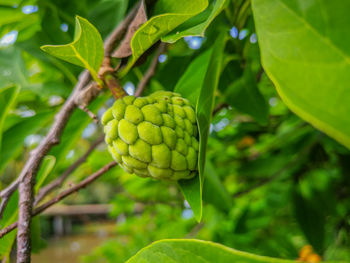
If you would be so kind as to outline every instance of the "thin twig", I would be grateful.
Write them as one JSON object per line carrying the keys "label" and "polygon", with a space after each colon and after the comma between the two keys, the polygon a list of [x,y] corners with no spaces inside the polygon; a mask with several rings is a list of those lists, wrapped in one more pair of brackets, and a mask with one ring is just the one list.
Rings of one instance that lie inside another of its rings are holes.
{"label": "thin twig", "polygon": [[214,116],[222,110],[223,108],[227,108],[229,105],[226,103],[219,103],[214,109],[212,115]]}
{"label": "thin twig", "polygon": [[138,85],[137,90],[136,88],[135,96],[138,97],[141,95],[148,83],[155,73],[159,61],[159,57],[165,50],[167,46],[167,44],[165,43],[160,43],[160,44],[150,65],[144,76]]}
{"label": "thin twig", "polygon": [[[31,216],[35,216],[41,213],[48,208],[57,203],[66,197],[70,195],[75,192],[76,192],[85,187],[93,182],[106,172],[110,170],[112,168],[118,163],[115,162],[111,162],[99,170],[82,181],[76,185],[70,188],[69,188],[62,192],[58,195],[50,200],[46,202],[42,205],[34,209],[34,210]],[[0,238],[7,234],[13,230],[18,226],[19,221],[13,223],[0,231]]]}
{"label": "thin twig", "polygon": [[85,162],[88,157],[93,151],[104,139],[104,135],[100,137],[90,145],[89,149],[86,151],[84,155],[83,155],[70,166],[67,169],[63,174],[50,183],[40,189],[34,200],[34,206],[35,206],[47,195],[55,189],[61,186],[68,176],[74,171],[83,163]]}
{"label": "thin twig", "polygon": [[201,229],[205,226],[204,222],[202,222],[200,223],[195,225],[186,236],[185,238],[192,238],[196,237],[196,236]]}

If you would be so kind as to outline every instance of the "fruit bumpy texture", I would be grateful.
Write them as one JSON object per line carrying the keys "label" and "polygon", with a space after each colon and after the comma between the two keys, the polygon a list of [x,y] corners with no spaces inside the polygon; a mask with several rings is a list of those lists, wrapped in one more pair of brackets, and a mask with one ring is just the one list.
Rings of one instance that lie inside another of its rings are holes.
{"label": "fruit bumpy texture", "polygon": [[142,177],[151,177],[157,179],[171,180],[188,179],[193,177],[197,168],[198,146],[198,128],[196,122],[196,115],[188,100],[180,97],[180,94],[167,91],[158,91],[146,97],[127,96],[117,100],[111,108],[106,111],[102,118],[105,134],[105,140],[108,145],[108,149],[112,156],[124,170]]}

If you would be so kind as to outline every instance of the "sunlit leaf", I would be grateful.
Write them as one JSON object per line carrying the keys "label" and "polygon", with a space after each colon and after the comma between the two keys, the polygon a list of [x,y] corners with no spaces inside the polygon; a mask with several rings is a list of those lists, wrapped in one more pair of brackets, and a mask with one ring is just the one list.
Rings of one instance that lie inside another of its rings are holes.
{"label": "sunlit leaf", "polygon": [[173,43],[182,38],[186,36],[204,36],[205,31],[207,28],[217,15],[219,15],[225,6],[226,0],[217,0],[215,1],[211,1],[208,7],[205,11],[190,19],[176,28],[169,34],[164,37],[162,37],[162,41],[166,42]]}
{"label": "sunlit leaf", "polygon": [[76,24],[74,41],[72,43],[64,45],[46,45],[41,47],[44,51],[48,53],[61,59],[71,63],[85,68],[89,70],[91,74],[95,81],[100,82],[97,74],[102,62],[104,54],[103,43],[102,39],[99,33],[95,27],[85,19],[81,17],[77,16],[76,19]]}
{"label": "sunlit leaf", "polygon": [[350,7],[350,2],[338,0],[334,1],[317,1],[309,0],[301,1],[273,0],[269,1],[253,0],[252,3],[259,44],[261,49],[263,67],[273,82],[279,94],[289,108],[305,120],[335,139],[350,148],[350,127],[349,123],[350,101],[349,83],[350,79],[350,39],[347,35],[347,29],[350,25],[350,17],[347,11]]}
{"label": "sunlit leaf", "polygon": [[132,57],[127,65],[120,73],[120,77],[124,76],[130,69],[140,56],[163,36],[185,21],[204,10],[208,4],[207,0],[195,0],[191,1],[181,0],[161,0],[156,2],[155,12],[156,14],[152,17],[136,31],[131,41]]}
{"label": "sunlit leaf", "polygon": [[236,250],[216,243],[205,241],[190,239],[175,239],[171,240],[163,240],[155,242],[139,251],[136,255],[129,259],[126,263],[145,263],[164,262],[181,263],[186,262],[199,263],[225,263],[229,262],[244,263],[295,263],[298,261],[287,260],[268,257],[257,255]]}

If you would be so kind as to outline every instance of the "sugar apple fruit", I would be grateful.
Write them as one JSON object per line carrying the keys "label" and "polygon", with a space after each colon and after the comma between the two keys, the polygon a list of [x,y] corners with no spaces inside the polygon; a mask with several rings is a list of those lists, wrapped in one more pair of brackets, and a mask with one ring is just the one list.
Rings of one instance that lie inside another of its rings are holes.
{"label": "sugar apple fruit", "polygon": [[106,111],[102,118],[105,134],[105,140],[108,145],[108,149],[112,156],[124,170],[142,177],[150,177],[158,179],[171,180],[188,179],[193,177],[197,169],[198,147],[198,130],[195,112],[187,99],[182,98],[180,94],[167,91],[158,91],[146,97],[127,96],[117,100],[111,108]]}

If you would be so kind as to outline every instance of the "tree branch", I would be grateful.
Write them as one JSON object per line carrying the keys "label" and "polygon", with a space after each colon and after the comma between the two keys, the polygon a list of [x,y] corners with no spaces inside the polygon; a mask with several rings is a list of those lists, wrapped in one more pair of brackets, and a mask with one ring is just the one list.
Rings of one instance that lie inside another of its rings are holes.
{"label": "tree branch", "polygon": [[[75,192],[76,192],[85,187],[93,182],[106,172],[108,171],[112,168],[118,164],[115,162],[111,162],[76,185],[72,187],[67,189],[59,194],[55,197],[36,208],[34,210],[31,216],[35,216],[41,213],[48,208]],[[0,231],[0,238],[7,234],[16,228],[17,228],[20,223],[20,219],[18,222],[15,222]],[[28,250],[28,247],[26,247],[26,250]],[[30,254],[30,249],[29,252]]]}
{"label": "tree branch", "polygon": [[[17,238],[17,262],[24,263],[30,262],[30,227],[32,212],[32,204],[33,194],[32,187],[37,173],[41,163],[46,154],[49,152],[54,145],[59,144],[62,133],[69,119],[76,107],[78,108],[77,99],[82,91],[83,93],[85,88],[89,83],[91,78],[89,73],[86,69],[81,75],[77,84],[68,99],[67,99],[59,113],[55,116],[55,120],[50,130],[47,135],[37,148],[30,153],[30,156],[17,179],[8,187],[1,192],[0,191],[0,196],[2,199],[0,206],[0,219],[10,197],[19,185],[19,216]],[[107,56],[113,50],[116,43],[123,35],[126,32],[128,21],[123,21],[106,40],[104,46]],[[91,94],[83,103],[88,104],[99,94],[97,92]],[[126,17],[128,17],[128,18],[132,17],[132,13]]]}
{"label": "tree branch", "polygon": [[33,184],[34,182],[33,177],[35,176],[31,173],[25,177],[23,181],[19,185],[19,210],[18,221],[17,244],[17,263],[25,263],[30,262],[31,248],[30,235],[31,237],[31,230],[30,226],[32,210],[33,198]]}
{"label": "tree branch", "polygon": [[116,28],[107,38],[105,42],[104,48],[105,52],[105,57],[109,57],[114,50],[116,46],[117,42],[119,42],[123,37],[127,31],[129,25],[133,19],[137,12],[139,5],[140,7],[141,1],[139,1],[130,11],[126,17],[124,19]]}
{"label": "tree branch", "polygon": [[144,76],[139,83],[135,93],[135,96],[138,97],[141,95],[145,88],[148,83],[155,73],[159,60],[158,62],[159,57],[165,50],[167,46],[167,44],[165,43],[160,43],[160,44],[150,65]]}
{"label": "tree branch", "polygon": [[77,168],[82,164],[85,162],[88,157],[98,145],[104,141],[104,135],[100,136],[96,141],[91,144],[89,148],[84,155],[83,155],[70,166],[68,168],[63,174],[50,183],[40,189],[34,201],[34,206],[36,206],[42,199],[56,188],[60,187],[69,175]]}
{"label": "tree branch", "polygon": [[[31,152],[30,157],[23,168],[18,178],[6,188],[0,192],[0,198],[2,198],[0,205],[0,220],[9,198],[13,192],[17,189],[19,182],[23,180],[24,176],[31,170],[35,175],[43,158],[54,145],[58,144],[63,130],[67,123],[69,118],[77,106],[76,103],[76,99],[87,87],[91,79],[91,77],[87,69],[80,74],[79,80],[70,96],[66,101],[58,114],[55,116],[55,120],[50,130],[42,142],[40,143],[38,147]],[[128,28],[128,24],[136,13],[138,5],[137,3],[123,21],[115,29],[106,40],[104,44],[105,54],[109,55],[114,49],[116,44],[123,36]],[[89,102],[93,100],[98,94],[92,96]]]}

